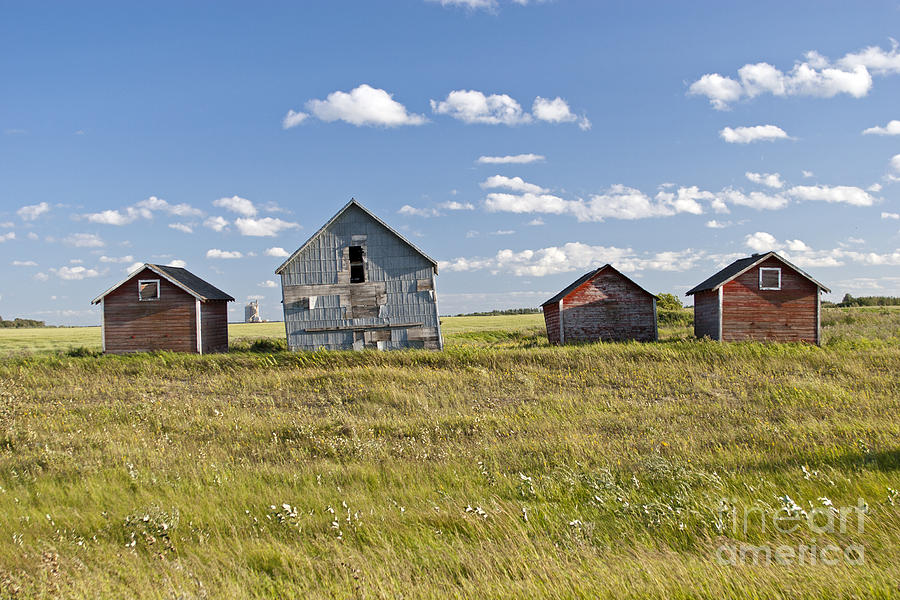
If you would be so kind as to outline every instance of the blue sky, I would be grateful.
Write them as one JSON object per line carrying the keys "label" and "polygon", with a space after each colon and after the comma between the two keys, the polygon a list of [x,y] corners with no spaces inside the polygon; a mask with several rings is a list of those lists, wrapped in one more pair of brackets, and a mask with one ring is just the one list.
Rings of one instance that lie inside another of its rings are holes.
{"label": "blue sky", "polygon": [[442,263],[437,285],[441,313],[536,305],[591,268],[610,262],[651,290],[682,293],[726,263],[755,251],[778,250],[835,290],[832,296],[900,293],[900,94],[900,2],[632,2],[500,0],[331,1],[292,3],[0,3],[0,316],[40,318],[54,324],[96,324],[99,314],[88,303],[140,261],[181,264],[237,297],[231,319],[240,319],[244,300],[259,298],[263,318],[281,318],[275,267],[353,196]]}

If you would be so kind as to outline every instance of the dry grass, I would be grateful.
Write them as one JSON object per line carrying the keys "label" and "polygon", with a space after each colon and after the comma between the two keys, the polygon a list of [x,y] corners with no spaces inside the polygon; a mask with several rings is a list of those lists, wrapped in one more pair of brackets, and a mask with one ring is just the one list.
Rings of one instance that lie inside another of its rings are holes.
{"label": "dry grass", "polygon": [[[554,349],[540,344],[533,324],[469,331],[458,321],[444,353],[418,351],[387,353],[237,353],[204,357],[169,354],[75,358],[53,353],[14,356],[0,361],[0,588],[0,597],[278,598],[491,597],[778,598],[893,597],[900,572],[899,456],[900,349],[896,337],[871,335],[893,323],[894,313],[853,313],[855,322],[834,321],[842,336],[825,347],[671,341],[654,344],[599,344]],[[852,506],[862,497],[869,505],[863,532],[813,534],[807,525],[792,533],[732,530],[723,497],[738,507],[783,508],[786,495],[804,509]],[[722,543],[809,544],[861,545],[865,548],[864,565],[718,565],[715,551]]]}

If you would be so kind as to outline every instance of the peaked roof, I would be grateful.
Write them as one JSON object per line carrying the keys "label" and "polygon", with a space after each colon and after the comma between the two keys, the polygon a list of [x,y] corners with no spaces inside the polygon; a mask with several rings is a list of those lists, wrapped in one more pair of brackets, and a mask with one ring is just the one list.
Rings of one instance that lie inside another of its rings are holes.
{"label": "peaked roof", "polygon": [[541,306],[558,302],[567,296],[573,291],[586,282],[590,280],[604,270],[609,269],[636,286],[639,290],[655,298],[656,296],[649,292],[609,264],[587,273],[579,278],[550,299],[541,304]]}
{"label": "peaked roof", "polygon": [[764,253],[753,254],[749,257],[738,259],[687,292],[686,295],[692,295],[699,292],[715,290],[762,262],[770,258],[776,258],[790,268],[813,283],[826,292],[832,291],[821,283],[814,279],[808,274],[773,251]]}
{"label": "peaked roof", "polygon": [[298,256],[316,239],[325,231],[345,212],[352,206],[359,208],[366,214],[380,224],[423,257],[433,265],[434,273],[437,274],[438,270],[437,262],[395,230],[371,212],[354,198],[350,198],[352,199],[342,208],[317,231],[301,246],[293,253],[276,269],[275,274],[281,274],[285,267]]}
{"label": "peaked roof", "polygon": [[92,301],[92,304],[97,304],[107,295],[121,286],[144,269],[149,269],[158,275],[201,301],[215,300],[234,301],[234,298],[185,269],[178,267],[146,263],[132,272],[125,278],[104,292]]}

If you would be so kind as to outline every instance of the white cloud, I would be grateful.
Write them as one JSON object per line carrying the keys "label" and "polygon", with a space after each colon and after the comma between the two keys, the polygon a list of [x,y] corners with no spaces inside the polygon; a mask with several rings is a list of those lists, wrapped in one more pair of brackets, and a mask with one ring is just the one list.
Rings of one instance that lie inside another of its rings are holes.
{"label": "white cloud", "polygon": [[11,262],[11,266],[26,267],[33,267],[39,264],[34,261],[29,260],[25,261],[15,260]]}
{"label": "white cloud", "polygon": [[784,183],[781,178],[780,174],[776,173],[764,173],[746,172],[745,174],[746,178],[752,182],[766,186],[771,188],[780,189],[784,187]]}
{"label": "white cloud", "polygon": [[525,154],[500,156],[480,156],[476,162],[480,164],[527,164],[537,162],[543,162],[546,156],[530,153]]}
{"label": "white cloud", "polygon": [[17,210],[17,214],[22,220],[29,221],[35,220],[40,216],[50,211],[49,203],[45,202],[41,202],[37,204],[23,206]]}
{"label": "white cloud", "polygon": [[882,212],[881,215],[881,219],[887,219],[900,220],[900,213]]}
{"label": "white cloud", "polygon": [[488,258],[458,258],[440,263],[440,268],[449,271],[464,271],[486,270],[497,272],[503,271],[519,276],[542,276],[594,268],[606,263],[614,264],[616,268],[626,272],[646,270],[675,271],[684,271],[693,268],[705,255],[702,251],[686,250],[670,252],[647,253],[640,255],[630,248],[592,246],[578,242],[571,242],[564,245],[516,252],[508,249],[500,250],[495,256]]}
{"label": "white cloud", "polygon": [[0,243],[7,241],[12,240],[16,238],[15,232],[8,232],[4,234],[0,234]]}
{"label": "white cloud", "polygon": [[545,225],[545,222],[540,218],[535,218],[527,223],[528,226],[541,226]]}
{"label": "white cloud", "polygon": [[241,234],[245,236],[272,237],[284,230],[300,227],[297,223],[289,222],[277,218],[267,217],[258,219],[246,218],[239,218],[235,220],[235,225]]}
{"label": "white cloud", "polygon": [[238,251],[226,251],[218,249],[209,249],[206,254],[206,258],[219,259],[238,259],[243,257],[242,253]]}
{"label": "white cloud", "polygon": [[875,126],[863,130],[862,135],[876,135],[887,136],[900,135],[900,120],[890,120],[885,127]]}
{"label": "white cloud", "polygon": [[557,97],[551,100],[537,96],[533,104],[532,109],[533,115],[536,119],[552,123],[557,123],[572,122],[577,120],[577,116],[571,112],[570,108],[567,102],[560,97]]}
{"label": "white cloud", "polygon": [[258,211],[254,204],[250,200],[236,196],[230,197],[224,197],[213,201],[213,205],[235,213],[245,217],[252,217],[256,215]]}
{"label": "white cloud", "polygon": [[277,283],[275,281],[271,280],[267,280],[258,284],[259,287],[268,288],[273,288],[277,287]]}
{"label": "white cloud", "polygon": [[130,255],[125,256],[121,257],[111,257],[103,255],[98,258],[101,263],[134,263],[134,257]]}
{"label": "white cloud", "polygon": [[859,98],[867,95],[873,84],[872,74],[885,75],[900,73],[900,57],[895,43],[889,52],[873,45],[857,53],[849,53],[834,63],[815,51],[807,52],[803,60],[797,61],[790,71],[784,72],[770,64],[763,62],[745,65],[738,70],[736,79],[715,73],[706,74],[689,86],[688,95],[706,96],[716,110],[726,110],[737,100],[768,94],[780,97],[791,96],[807,96],[828,98],[843,94]]}
{"label": "white cloud", "polygon": [[431,2],[439,3],[444,7],[459,7],[471,10],[493,10],[497,8],[497,0],[428,0]]}
{"label": "white cloud", "polygon": [[415,216],[427,218],[430,217],[439,216],[440,214],[438,211],[432,208],[420,208],[405,204],[398,211],[399,214],[406,216]]}
{"label": "white cloud", "polygon": [[40,272],[38,272],[33,276],[35,280],[42,281],[46,281],[50,278],[49,277],[46,273]]}
{"label": "white cloud", "polygon": [[204,226],[205,226],[217,232],[220,232],[227,229],[229,221],[221,216],[208,217],[204,222]]}
{"label": "white cloud", "polygon": [[717,229],[722,229],[730,226],[732,224],[729,222],[722,222],[715,220],[711,220],[706,222],[705,226],[708,228]]}
{"label": "white cloud", "polygon": [[719,195],[719,199],[724,203],[728,203],[736,205],[745,206],[759,210],[776,210],[781,209],[788,205],[790,199],[780,194],[776,194],[772,195],[755,191],[748,194],[732,188],[725,188]]}
{"label": "white cloud", "polygon": [[145,263],[139,261],[135,261],[125,267],[122,271],[127,274],[130,274],[134,272],[143,267]]}
{"label": "white cloud", "polygon": [[50,269],[50,271],[56,274],[60,278],[64,280],[80,280],[88,278],[98,277],[100,273],[94,269],[90,269],[82,266],[78,266],[72,267],[64,266],[58,269]]}
{"label": "white cloud", "polygon": [[875,183],[866,188],[866,191],[876,193],[882,191],[883,187],[880,183]]}
{"label": "white cloud", "polygon": [[494,94],[487,96],[480,91],[472,90],[457,90],[450,92],[445,100],[439,102],[431,99],[431,110],[437,114],[447,115],[470,124],[476,123],[514,125],[531,122],[531,115],[524,111],[519,103],[509,96]]}
{"label": "white cloud", "polygon": [[161,211],[173,216],[192,217],[203,215],[201,211],[185,203],[173,205],[163,199],[152,196],[131,206],[120,209],[109,209],[94,213],[85,214],[84,216],[88,221],[93,223],[117,226],[129,225],[139,219],[152,219],[154,212]]}
{"label": "white cloud", "polygon": [[170,261],[166,264],[169,266],[183,268],[187,265],[186,261],[178,259],[175,259]]}
{"label": "white cloud", "polygon": [[272,247],[265,250],[265,255],[273,257],[279,257],[283,258],[291,255],[283,248],[279,247]]}
{"label": "white cloud", "polygon": [[81,233],[73,233],[63,239],[63,242],[74,247],[95,248],[103,247],[105,244],[100,237],[95,234]]}
{"label": "white cloud", "polygon": [[801,173],[804,178],[810,178],[814,177],[814,173],[811,171],[806,170],[802,170]]}
{"label": "white cloud", "polygon": [[829,203],[844,203],[856,206],[871,206],[876,203],[876,199],[863,189],[851,186],[829,186],[819,185],[817,186],[794,186],[787,191],[791,196],[801,200],[822,201]]}
{"label": "white cloud", "polygon": [[11,228],[15,226],[16,225],[12,222],[8,221],[4,222],[0,222],[0,228]]}
{"label": "white cloud", "polygon": [[456,201],[449,201],[439,204],[438,207],[447,210],[455,211],[466,210],[474,210],[474,204],[467,202],[463,203]]}
{"label": "white cloud", "polygon": [[491,232],[491,235],[503,236],[507,235],[511,235],[515,234],[515,230],[498,230]]}
{"label": "white cloud", "polygon": [[735,128],[727,127],[723,128],[720,132],[720,137],[725,141],[729,143],[734,143],[745,144],[758,141],[773,141],[779,139],[789,139],[787,133],[779,127],[770,124],[747,127],[739,127]]}
{"label": "white cloud", "polygon": [[165,200],[152,196],[135,204],[135,208],[153,211],[162,211],[174,216],[189,217],[194,217],[201,216],[203,212],[185,203],[175,204],[170,204]]}
{"label": "white cloud", "polygon": [[122,226],[131,223],[139,217],[139,213],[135,211],[131,213],[121,213],[117,210],[105,210],[98,213],[93,213],[86,215],[87,220],[94,223],[109,225]]}
{"label": "white cloud", "polygon": [[190,225],[182,223],[172,223],[167,226],[173,229],[184,233],[189,234],[193,233],[193,229]]}
{"label": "white cloud", "polygon": [[891,158],[890,165],[895,172],[900,173],[900,153]]}
{"label": "white cloud", "polygon": [[307,113],[294,111],[295,110],[289,110],[282,121],[282,129],[289,129],[300,124],[310,116]]}
{"label": "white cloud", "polygon": [[518,192],[533,194],[541,194],[548,191],[537,185],[525,182],[521,177],[514,177],[510,178],[502,175],[496,175],[488,178],[479,185],[484,189],[490,189],[503,188]]}
{"label": "white cloud", "polygon": [[30,240],[37,240],[40,238],[39,237],[36,233],[32,232],[30,232],[27,234],[27,238]]}
{"label": "white cloud", "polygon": [[[789,260],[802,267],[835,267],[844,265],[848,261],[866,265],[879,266],[889,266],[900,265],[900,250],[882,254],[871,252],[861,252],[840,247],[827,250],[814,250],[800,239],[780,241],[768,232],[758,232],[746,236],[745,243],[748,247],[758,252],[776,251]],[[864,240],[852,240],[856,243],[862,243]]]}
{"label": "white cloud", "polygon": [[307,102],[306,109],[314,116],[323,121],[331,122],[340,120],[358,126],[378,126],[391,127],[407,125],[421,125],[428,121],[423,115],[409,113],[404,105],[394,100],[391,94],[382,89],[374,88],[365,83],[348,92],[336,91],[328,95],[325,100],[314,99]]}
{"label": "white cloud", "polygon": [[689,95],[700,95],[705,96],[709,99],[712,106],[718,110],[726,110],[729,104],[735,102],[741,97],[743,90],[741,84],[730,78],[714,73],[704,75],[698,80],[692,83],[688,92]]}
{"label": "white cloud", "polygon": [[571,202],[550,194],[537,194],[527,193],[519,195],[504,193],[489,193],[485,200],[485,207],[489,212],[538,213],[563,214],[570,211]]}

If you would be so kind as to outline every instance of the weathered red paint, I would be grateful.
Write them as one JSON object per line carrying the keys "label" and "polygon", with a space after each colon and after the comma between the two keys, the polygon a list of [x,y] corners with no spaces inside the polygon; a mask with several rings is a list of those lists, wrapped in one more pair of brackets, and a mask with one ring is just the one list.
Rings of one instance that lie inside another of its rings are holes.
{"label": "weathered red paint", "polygon": [[556,303],[550,303],[543,306],[548,338],[551,343],[636,340],[641,341],[656,341],[657,335],[655,297],[644,290],[628,278],[610,266],[605,266],[562,298],[562,313]]}
{"label": "weathered red paint", "polygon": [[[721,290],[695,293],[695,334],[699,337],[706,336],[724,341],[735,341],[746,340],[819,343],[819,286],[807,277],[776,258],[771,257],[721,286]],[[759,268],[781,268],[781,290],[760,289]],[[719,335],[719,296],[721,292],[721,339]]]}
{"label": "weathered red paint", "polygon": [[[197,341],[196,298],[151,270],[145,268],[102,298],[105,352],[115,354],[160,350],[197,353],[198,349]],[[200,302],[202,351],[207,352],[227,351],[228,343],[226,301],[221,301]],[[160,280],[160,296],[157,300],[140,301],[138,295],[138,280]]]}

